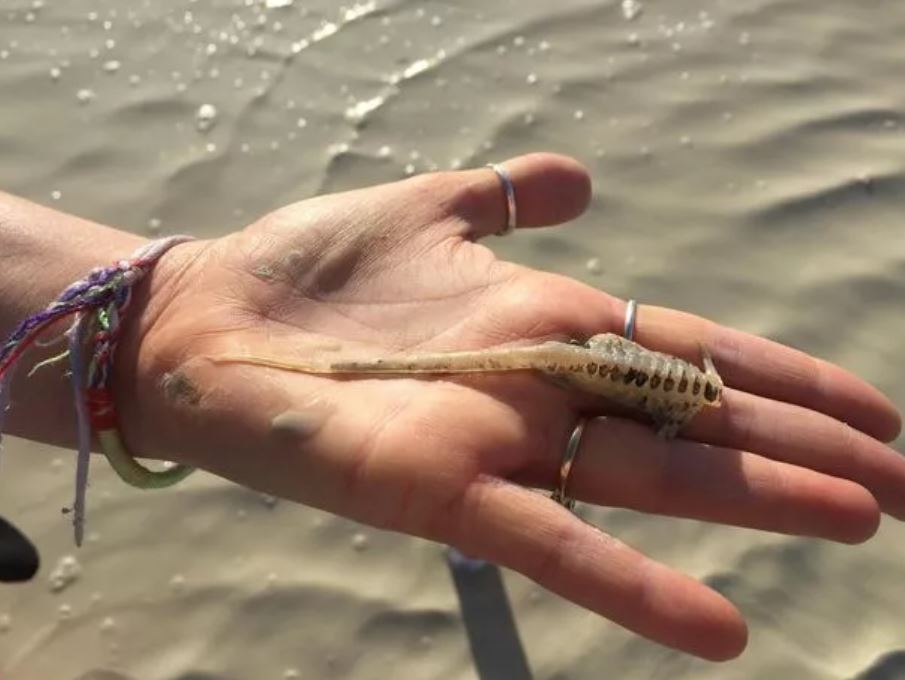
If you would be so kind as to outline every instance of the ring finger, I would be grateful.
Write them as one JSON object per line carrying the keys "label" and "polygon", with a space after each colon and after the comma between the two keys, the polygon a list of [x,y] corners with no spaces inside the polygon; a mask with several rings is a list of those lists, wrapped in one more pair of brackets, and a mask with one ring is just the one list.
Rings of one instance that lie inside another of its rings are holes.
{"label": "ring finger", "polygon": [[[880,514],[877,502],[867,490],[854,482],[743,451],[680,440],[666,441],[653,435],[646,427],[619,418],[602,418],[588,422],[569,478],[568,494],[579,500],[599,505],[628,508],[645,512],[717,522],[786,534],[812,536],[848,543],[858,543],[871,537],[878,527]],[[551,461],[549,456],[517,481],[543,487],[552,487],[559,478],[559,460]],[[568,435],[564,432],[563,447]]]}

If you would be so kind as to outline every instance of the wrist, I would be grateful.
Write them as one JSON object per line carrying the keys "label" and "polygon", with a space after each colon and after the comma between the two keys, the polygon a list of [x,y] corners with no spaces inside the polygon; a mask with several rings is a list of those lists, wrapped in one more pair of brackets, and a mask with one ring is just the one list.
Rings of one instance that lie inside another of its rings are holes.
{"label": "wrist", "polygon": [[[39,313],[66,288],[75,281],[82,279],[95,267],[104,266],[128,255],[146,240],[140,237],[57,212],[15,197],[0,193],[0,339],[3,343],[23,320]],[[10,408],[3,423],[5,432],[47,443],[69,447],[75,443],[75,418],[72,391],[63,362],[41,368],[28,378],[29,373],[36,364],[61,352],[66,346],[62,342],[43,347],[31,342],[25,350],[16,366],[9,367],[10,389]],[[40,340],[45,342],[65,331],[72,318],[53,323],[41,333]]]}
{"label": "wrist", "polygon": [[174,388],[170,383],[176,369],[184,359],[185,338],[180,337],[178,318],[183,314],[192,315],[189,285],[197,285],[196,270],[201,266],[211,242],[192,241],[174,246],[161,256],[144,279],[135,285],[114,360],[111,382],[112,396],[118,415],[118,426],[122,438],[132,455],[149,458],[163,458],[180,462],[190,455],[192,446],[181,437],[185,414],[168,394]]}

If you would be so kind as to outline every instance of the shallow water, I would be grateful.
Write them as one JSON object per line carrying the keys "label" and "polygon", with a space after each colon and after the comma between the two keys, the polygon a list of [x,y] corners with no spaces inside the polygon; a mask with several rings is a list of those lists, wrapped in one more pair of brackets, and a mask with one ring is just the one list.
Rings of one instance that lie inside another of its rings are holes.
{"label": "shallow water", "polygon": [[[905,42],[905,3],[801,0],[590,2],[368,2],[340,6],[327,2],[165,2],[0,0],[0,187],[43,203],[144,234],[187,232],[207,237],[228,232],[289,201],[440,168],[470,167],[541,148],[574,155],[592,170],[596,193],[589,213],[566,228],[525,233],[489,244],[502,256],[581,279],[618,295],[689,310],[782,341],[844,365],[905,404],[899,360],[905,280]],[[75,678],[94,669],[113,669],[136,678],[477,677],[443,550],[434,544],[379,532],[284,502],[276,503],[204,474],[171,491],[145,495],[120,486],[102,464],[93,465],[88,544],[74,553],[69,522],[57,511],[70,497],[74,463],[69,453],[12,441],[0,477],[0,508],[39,541],[47,562],[34,585],[0,589],[0,673],[4,679]],[[848,547],[612,510],[594,510],[591,520],[658,559],[716,585],[742,608],[751,625],[750,649],[737,661],[717,667],[644,642],[512,575],[504,574],[529,663],[536,678],[905,678],[905,528],[888,520],[869,544]],[[57,560],[76,553],[81,573],[62,587],[50,583]]]}

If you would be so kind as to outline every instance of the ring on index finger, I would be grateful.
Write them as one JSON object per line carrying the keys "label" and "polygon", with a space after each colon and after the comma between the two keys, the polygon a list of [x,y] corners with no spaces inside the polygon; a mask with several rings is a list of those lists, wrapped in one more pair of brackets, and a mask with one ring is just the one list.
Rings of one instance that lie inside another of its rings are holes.
{"label": "ring on index finger", "polygon": [[638,303],[635,299],[630,299],[627,304],[624,325],[623,336],[629,340],[633,340],[635,329]]}

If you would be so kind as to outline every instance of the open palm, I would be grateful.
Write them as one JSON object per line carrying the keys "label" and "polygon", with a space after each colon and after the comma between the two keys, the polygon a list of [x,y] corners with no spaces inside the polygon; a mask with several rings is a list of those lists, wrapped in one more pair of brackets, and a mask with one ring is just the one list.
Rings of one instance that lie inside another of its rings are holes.
{"label": "open palm", "polygon": [[[209,358],[226,352],[304,360],[482,348],[513,342],[576,338],[621,329],[624,303],[578,282],[498,260],[479,240],[505,223],[505,203],[497,178],[489,169],[424,176],[398,183],[309,200],[275,211],[235,235],[180,246],[162,261],[151,283],[146,313],[122,344],[121,359],[139,379],[116,386],[121,398],[125,436],[136,452],[189,462],[255,488],[379,526],[435,539],[520,571],[553,591],[664,644],[716,659],[736,656],[745,645],[745,624],[722,596],[619,543],[530,488],[555,486],[560,459],[579,414],[597,408],[583,397],[565,392],[531,374],[475,375],[466,377],[353,379],[306,375],[247,365],[213,363]],[[572,493],[587,502],[851,542],[866,540],[877,528],[880,510],[905,518],[905,461],[882,443],[898,434],[899,415],[883,396],[847,372],[796,351],[677,312],[644,306],[635,338],[644,345],[698,361],[698,342],[707,344],[728,386],[723,408],[699,415],[680,441],[664,442],[643,425],[617,417],[594,421],[587,430],[572,478]],[[581,213],[590,189],[585,171],[567,158],[537,154],[507,162],[516,187],[520,227],[561,223]]]}

